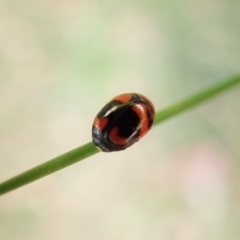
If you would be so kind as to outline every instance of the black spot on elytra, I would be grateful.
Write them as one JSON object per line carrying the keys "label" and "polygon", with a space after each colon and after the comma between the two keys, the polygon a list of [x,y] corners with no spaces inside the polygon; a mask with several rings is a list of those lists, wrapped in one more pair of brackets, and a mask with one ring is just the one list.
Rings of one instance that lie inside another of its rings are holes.
{"label": "black spot on elytra", "polygon": [[120,114],[118,114],[117,119],[116,117],[114,126],[118,127],[118,135],[123,138],[129,138],[136,130],[139,124],[140,120],[138,114],[133,111],[132,108],[133,107],[125,106],[127,107],[123,108]]}

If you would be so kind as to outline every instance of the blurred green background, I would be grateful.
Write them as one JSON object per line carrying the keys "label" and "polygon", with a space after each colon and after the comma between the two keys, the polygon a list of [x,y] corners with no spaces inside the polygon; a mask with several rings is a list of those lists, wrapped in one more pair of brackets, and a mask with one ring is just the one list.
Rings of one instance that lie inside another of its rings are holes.
{"label": "blurred green background", "polygon": [[[0,6],[0,182],[6,179],[91,140],[91,127],[93,119],[102,106],[114,96],[126,92],[139,92],[151,99],[159,110],[239,72],[240,52],[240,2],[235,0],[173,1],[169,0],[151,1],[78,1],[74,0],[46,1],[21,1],[1,0]],[[236,87],[198,107],[157,126],[141,141],[125,151],[108,154],[100,153],[86,160],[0,197],[0,240],[73,240],[77,239],[92,240],[196,240],[208,239],[215,240],[240,240],[240,173],[239,169],[240,145],[240,88]]]}

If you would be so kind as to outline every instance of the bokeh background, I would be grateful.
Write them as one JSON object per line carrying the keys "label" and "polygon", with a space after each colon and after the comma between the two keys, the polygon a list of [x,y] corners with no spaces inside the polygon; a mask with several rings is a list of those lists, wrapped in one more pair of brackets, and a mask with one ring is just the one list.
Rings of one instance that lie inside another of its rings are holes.
{"label": "bokeh background", "polygon": [[[21,1],[1,0],[0,7],[0,182],[91,140],[91,127],[93,119],[102,106],[114,96],[126,92],[139,92],[148,96],[159,110],[239,72],[240,54],[240,2],[236,0],[210,0],[206,1],[174,0],[144,1],[52,0]],[[215,240],[240,240],[240,127],[240,88],[236,87],[195,108],[156,126],[145,138],[126,151],[108,154],[101,153],[5,195],[0,197],[0,240],[78,240],[193,240],[208,239]]]}

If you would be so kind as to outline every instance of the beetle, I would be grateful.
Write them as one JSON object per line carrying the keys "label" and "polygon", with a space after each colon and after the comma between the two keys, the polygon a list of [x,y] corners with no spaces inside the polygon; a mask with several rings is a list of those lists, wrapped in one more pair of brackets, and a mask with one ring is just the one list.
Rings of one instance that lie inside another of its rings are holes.
{"label": "beetle", "polygon": [[124,150],[132,145],[145,135],[151,128],[154,121],[155,111],[154,107],[151,101],[147,98],[141,94],[135,93],[125,93],[115,97],[104,106],[99,112],[95,118],[93,122],[92,131],[92,139],[97,148],[104,152],[108,152]]}

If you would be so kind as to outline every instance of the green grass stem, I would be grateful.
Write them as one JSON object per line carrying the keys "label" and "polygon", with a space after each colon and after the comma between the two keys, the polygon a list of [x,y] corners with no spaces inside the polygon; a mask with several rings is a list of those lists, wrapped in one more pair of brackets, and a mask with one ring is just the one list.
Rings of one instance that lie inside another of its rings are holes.
{"label": "green grass stem", "polygon": [[8,192],[27,184],[45,176],[64,168],[84,159],[93,155],[99,152],[99,151],[92,142],[83,145],[70,151],[50,160],[33,168],[18,175],[0,184],[0,195],[1,195]]}
{"label": "green grass stem", "polygon": [[229,79],[211,88],[209,88],[189,97],[188,98],[177,103],[157,113],[155,118],[154,125],[158,124],[163,121],[186,110],[203,102],[213,97],[217,94],[239,83],[240,83],[240,76],[236,76]]}
{"label": "green grass stem", "polygon": [[[6,193],[29,183],[66,167],[84,159],[93,155],[99,152],[92,142],[88,143],[50,160],[33,168],[14,177],[0,184],[0,196]],[[201,92],[190,97],[161,111],[157,112],[155,119],[154,125],[156,125],[163,121],[180,113],[210,98],[234,85],[240,83],[240,75],[229,79],[211,88],[201,91]]]}

